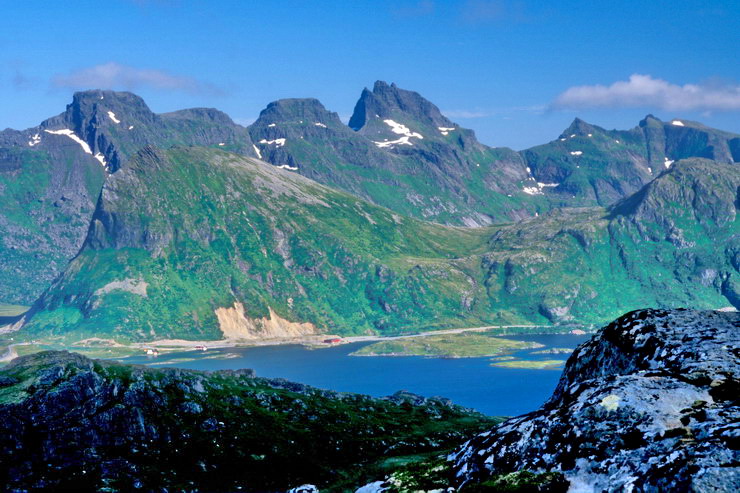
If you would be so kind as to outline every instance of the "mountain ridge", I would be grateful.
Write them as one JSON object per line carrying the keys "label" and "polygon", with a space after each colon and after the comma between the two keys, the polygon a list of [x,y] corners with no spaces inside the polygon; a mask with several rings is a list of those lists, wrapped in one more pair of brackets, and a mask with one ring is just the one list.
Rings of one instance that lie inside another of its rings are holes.
{"label": "mountain ridge", "polygon": [[[441,122],[438,109],[419,95],[379,81],[376,95],[366,89],[366,108],[384,103],[387,119],[371,118],[364,128],[374,127],[411,143],[387,145],[350,128],[313,98],[272,102],[250,128],[240,127],[218,110],[198,108],[155,116],[137,96],[125,93],[119,97],[131,102],[133,117],[118,108],[116,92],[92,91],[77,94],[65,113],[44,122],[47,132],[37,140],[30,132],[0,132],[0,178],[15,195],[0,195],[0,201],[23,204],[12,216],[0,216],[8,262],[0,270],[0,284],[18,286],[0,292],[11,301],[39,299],[29,327],[51,327],[59,315],[60,327],[73,327],[98,309],[104,294],[112,297],[110,327],[122,327],[125,319],[119,302],[151,281],[154,265],[143,257],[135,262],[142,271],[97,284],[96,275],[84,280],[81,292],[62,287],[74,277],[80,254],[95,265],[92,255],[105,251],[113,260],[132,247],[156,260],[164,252],[193,255],[198,249],[216,263],[210,265],[251,284],[248,304],[223,279],[202,290],[195,279],[177,280],[199,308],[187,327],[198,327],[189,336],[221,337],[213,310],[228,310],[229,317],[265,325],[271,316],[325,330],[356,322],[359,329],[382,333],[511,321],[536,323],[597,323],[648,300],[660,307],[689,302],[707,308],[740,300],[740,283],[737,278],[736,192],[738,168],[728,161],[670,160],[666,152],[704,154],[709,142],[726,158],[736,136],[689,122],[662,122],[650,115],[631,131],[608,131],[577,118],[557,140],[521,155],[510,150],[486,148],[461,127],[429,128]],[[236,272],[223,261],[212,255],[218,235],[246,234],[248,226],[264,236],[263,250],[277,255],[256,272]],[[292,272],[297,254],[316,278],[344,277],[348,265],[362,265],[357,292],[340,295],[358,312],[351,316],[333,307],[325,292],[317,296],[321,303],[306,302],[301,272]],[[221,216],[230,197],[261,173],[281,195],[269,203],[298,211],[305,224],[257,205],[267,199],[258,189],[242,195],[254,225],[238,224]],[[408,218],[426,210],[435,218],[449,217],[452,196],[465,205],[465,225],[492,224],[494,210],[505,211],[517,222],[500,220],[496,226],[466,232]],[[317,241],[307,224],[337,222],[324,231],[344,257],[326,257],[326,245],[313,244],[318,256],[306,256],[293,234]],[[235,161],[247,155],[242,167],[214,165],[214,189],[203,188],[183,174],[176,184],[167,174],[195,170],[206,163]],[[155,184],[116,185],[127,175],[128,155],[148,161]],[[34,160],[41,159],[41,167],[57,181],[71,175],[73,193],[55,184],[39,191],[28,185]],[[64,214],[24,238],[12,221],[39,221],[38,210]],[[315,204],[327,196],[339,201],[339,217],[307,210],[300,198]],[[25,247],[57,229],[74,233],[64,244],[52,233],[40,252]],[[97,156],[102,146],[120,156],[112,173],[102,167]],[[281,268],[286,284],[276,288],[261,269]],[[186,220],[174,229],[160,218],[161,207]],[[609,275],[623,281],[628,295],[622,301],[608,284]],[[170,302],[164,297],[151,319],[163,324]],[[159,166],[177,154],[183,170]],[[273,165],[277,174],[250,159],[258,154]],[[206,225],[213,213],[223,222],[220,232]],[[417,240],[432,238],[445,246],[431,249]],[[156,121],[141,130],[141,141],[135,139],[138,121]],[[66,170],[53,168],[62,153],[67,153]],[[640,248],[648,248],[651,260],[642,268]],[[58,274],[63,274],[41,299],[37,297]],[[454,241],[472,241],[472,248],[453,247]],[[244,181],[244,169],[262,170]],[[703,288],[692,294],[688,285],[698,281]],[[115,296],[106,285],[127,287]],[[399,259],[387,254],[389,248],[404,252]],[[310,258],[323,266],[317,269],[305,263]],[[109,216],[101,203],[120,212]],[[592,197],[578,190],[602,190]],[[221,294],[213,294],[213,286],[224,284]],[[486,201],[490,215],[475,204]],[[370,231],[361,231],[355,213]],[[201,205],[202,192],[213,202]],[[125,266],[114,261],[110,265],[127,272]],[[426,253],[413,255],[410,245]],[[191,199],[182,203],[178,190]],[[607,208],[594,208],[602,198]],[[231,169],[243,169],[238,179]],[[53,243],[66,245],[52,252]]]}
{"label": "mountain ridge", "polygon": [[[38,301],[18,336],[76,339],[107,334],[119,340],[256,338],[276,337],[267,325],[321,333],[388,335],[440,328],[517,324],[595,324],[642,304],[720,308],[737,300],[738,272],[735,252],[739,252],[736,205],[740,174],[736,167],[703,160],[680,161],[658,178],[662,184],[649,186],[632,207],[561,209],[516,223],[480,229],[447,227],[407,218],[301,176],[254,159],[206,148],[145,149],[107,182],[84,248],[64,273]],[[710,200],[696,199],[703,186],[716,190]]]}

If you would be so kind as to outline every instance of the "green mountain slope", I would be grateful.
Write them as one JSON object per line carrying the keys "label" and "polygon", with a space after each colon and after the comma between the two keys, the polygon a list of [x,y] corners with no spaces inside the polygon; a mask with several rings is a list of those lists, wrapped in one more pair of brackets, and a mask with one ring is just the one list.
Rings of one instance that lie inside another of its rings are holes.
{"label": "green mountain slope", "polygon": [[24,131],[7,130],[0,132],[0,287],[0,303],[31,303],[79,250],[87,232],[94,205],[106,175],[117,170],[143,147],[200,146],[256,157],[407,216],[453,225],[479,226],[531,217],[559,207],[608,206],[634,193],[678,159],[703,156],[725,164],[740,160],[740,136],[679,119],[664,122],[649,116],[630,131],[608,131],[577,119],[556,141],[518,153],[506,148],[490,148],[478,142],[473,132],[458,126],[442,115],[437,107],[420,95],[379,81],[371,90],[363,90],[348,127],[315,99],[289,99],[271,103],[249,129],[239,126],[218,110],[199,108],[155,115],[140,97],[130,93],[94,90],[77,93],[64,112]]}
{"label": "green mountain slope", "polygon": [[214,109],[194,109],[159,115],[153,113],[139,97],[130,93],[107,91],[87,91],[77,93],[64,113],[42,122],[39,126],[22,131],[8,130],[0,132],[0,259],[0,303],[31,303],[61,271],[80,248],[87,232],[92,213],[106,175],[116,170],[134,153],[147,144],[163,146],[180,145],[212,146],[247,155],[256,155],[247,129],[233,123],[228,116]]}
{"label": "green mountain slope", "polygon": [[149,147],[107,180],[85,246],[61,277],[42,298],[28,328],[61,334],[71,329],[93,335],[103,332],[124,338],[149,339],[160,337],[220,338],[223,332],[243,338],[288,335],[315,331],[314,327],[290,325],[286,320],[308,322],[321,329],[345,333],[371,331],[396,332],[413,327],[445,325],[459,318],[461,300],[473,284],[464,258],[484,250],[487,231],[445,227],[407,219],[274,166],[219,151],[197,148],[163,151]]}
{"label": "green mountain slope", "polygon": [[79,249],[85,238],[96,201],[107,173],[92,156],[81,152],[78,144],[63,136],[51,136],[54,145],[30,145],[36,132],[28,136],[18,131],[0,131],[0,303],[30,304],[66,266],[67,262]]}
{"label": "green mountain slope", "polygon": [[554,141],[521,152],[531,172],[538,182],[553,185],[541,189],[553,206],[581,206],[594,205],[609,206],[634,193],[678,160],[694,157],[711,159],[721,163],[730,164],[740,160],[738,150],[740,136],[707,127],[695,122],[675,119],[668,122],[663,122],[649,114],[637,127],[627,131],[607,130],[577,119]]}
{"label": "green mountain slope", "polygon": [[737,302],[737,195],[740,173],[737,167],[704,160],[687,160],[675,164],[640,192],[612,209],[587,208],[556,211],[513,224],[477,229],[447,227],[406,218],[267,163],[212,149],[188,148],[165,150],[147,148],[107,179],[84,248],[36,305],[21,334],[48,337],[111,336],[120,339],[246,339],[296,336],[315,332],[392,334],[423,329],[523,322],[546,324],[557,322],[599,323],[638,306],[682,306],[717,308]]}

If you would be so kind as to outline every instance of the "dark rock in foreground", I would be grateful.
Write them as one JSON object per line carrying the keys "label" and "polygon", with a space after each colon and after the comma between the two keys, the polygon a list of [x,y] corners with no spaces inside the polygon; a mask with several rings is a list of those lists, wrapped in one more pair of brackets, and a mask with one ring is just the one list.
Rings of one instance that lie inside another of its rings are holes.
{"label": "dark rock in foreground", "polygon": [[251,370],[205,372],[137,367],[93,360],[66,352],[47,352],[19,358],[0,372],[0,482],[4,490],[103,491],[281,491],[306,483],[339,489],[362,483],[384,459],[448,448],[492,425],[496,421],[439,399],[426,399],[400,392],[387,400],[325,391],[285,381],[256,378]]}
{"label": "dark rock in foreground", "polygon": [[573,491],[740,491],[740,333],[740,314],[705,311],[672,310],[642,310],[629,313],[602,329],[596,336],[576,350],[568,361],[559,385],[550,400],[538,411],[512,419],[500,426],[469,441],[453,457],[457,484],[470,485],[483,482],[494,476],[522,470],[537,472],[563,471]]}

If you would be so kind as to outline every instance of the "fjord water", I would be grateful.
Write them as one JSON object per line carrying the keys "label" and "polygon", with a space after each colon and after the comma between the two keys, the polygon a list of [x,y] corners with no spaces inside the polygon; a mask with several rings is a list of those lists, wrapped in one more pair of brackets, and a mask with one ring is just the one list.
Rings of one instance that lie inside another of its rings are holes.
{"label": "fjord water", "polygon": [[[499,416],[514,416],[535,410],[550,396],[560,376],[560,370],[537,370],[492,367],[490,358],[358,357],[348,355],[368,343],[351,343],[328,348],[311,350],[299,345],[267,346],[240,348],[210,349],[206,352],[192,351],[162,355],[156,358],[141,356],[126,358],[125,363],[148,364],[158,367],[175,367],[206,370],[253,368],[260,377],[281,378],[329,390],[360,393],[380,397],[404,390],[428,397],[439,396],[451,399],[454,403],[475,409],[485,414]],[[586,340],[589,336],[561,335],[526,335],[510,337],[519,340],[536,341],[548,347],[575,347]],[[532,349],[512,353],[517,359],[566,359],[568,355],[531,354]]]}

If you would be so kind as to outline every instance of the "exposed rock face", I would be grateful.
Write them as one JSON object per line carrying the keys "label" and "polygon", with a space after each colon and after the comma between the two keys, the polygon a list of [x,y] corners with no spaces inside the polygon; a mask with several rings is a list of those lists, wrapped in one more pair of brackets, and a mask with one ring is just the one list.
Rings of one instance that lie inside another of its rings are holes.
{"label": "exposed rock face", "polygon": [[284,491],[301,484],[295,491],[315,491],[339,483],[361,484],[377,471],[376,464],[391,456],[423,453],[454,444],[491,425],[496,421],[440,400],[400,394],[384,399],[325,391],[277,379],[256,378],[252,370],[205,372],[125,366],[61,352],[47,352],[19,358],[0,371],[0,482],[7,491],[133,491]]}
{"label": "exposed rock face", "polygon": [[281,317],[269,307],[269,317],[251,318],[245,313],[244,305],[239,302],[235,302],[233,307],[222,307],[215,310],[220,329],[223,333],[225,339],[240,340],[258,340],[282,338],[292,338],[319,333],[317,329],[313,324],[292,322]]}
{"label": "exposed rock face", "polygon": [[740,315],[736,313],[678,310],[642,310],[629,313],[609,325],[574,352],[552,397],[540,410],[508,421],[468,442],[453,457],[458,482],[462,484],[478,483],[493,475],[520,470],[539,472],[562,471],[570,482],[570,491],[738,491],[740,487],[740,406]]}
{"label": "exposed rock face", "polygon": [[350,128],[358,131],[364,127],[370,122],[376,119],[392,118],[398,113],[404,113],[409,117],[421,123],[434,127],[452,128],[456,125],[441,114],[438,108],[432,103],[413,91],[400,89],[393,83],[389,85],[383,81],[376,81],[372,90],[364,89],[356,105],[349,123]]}

